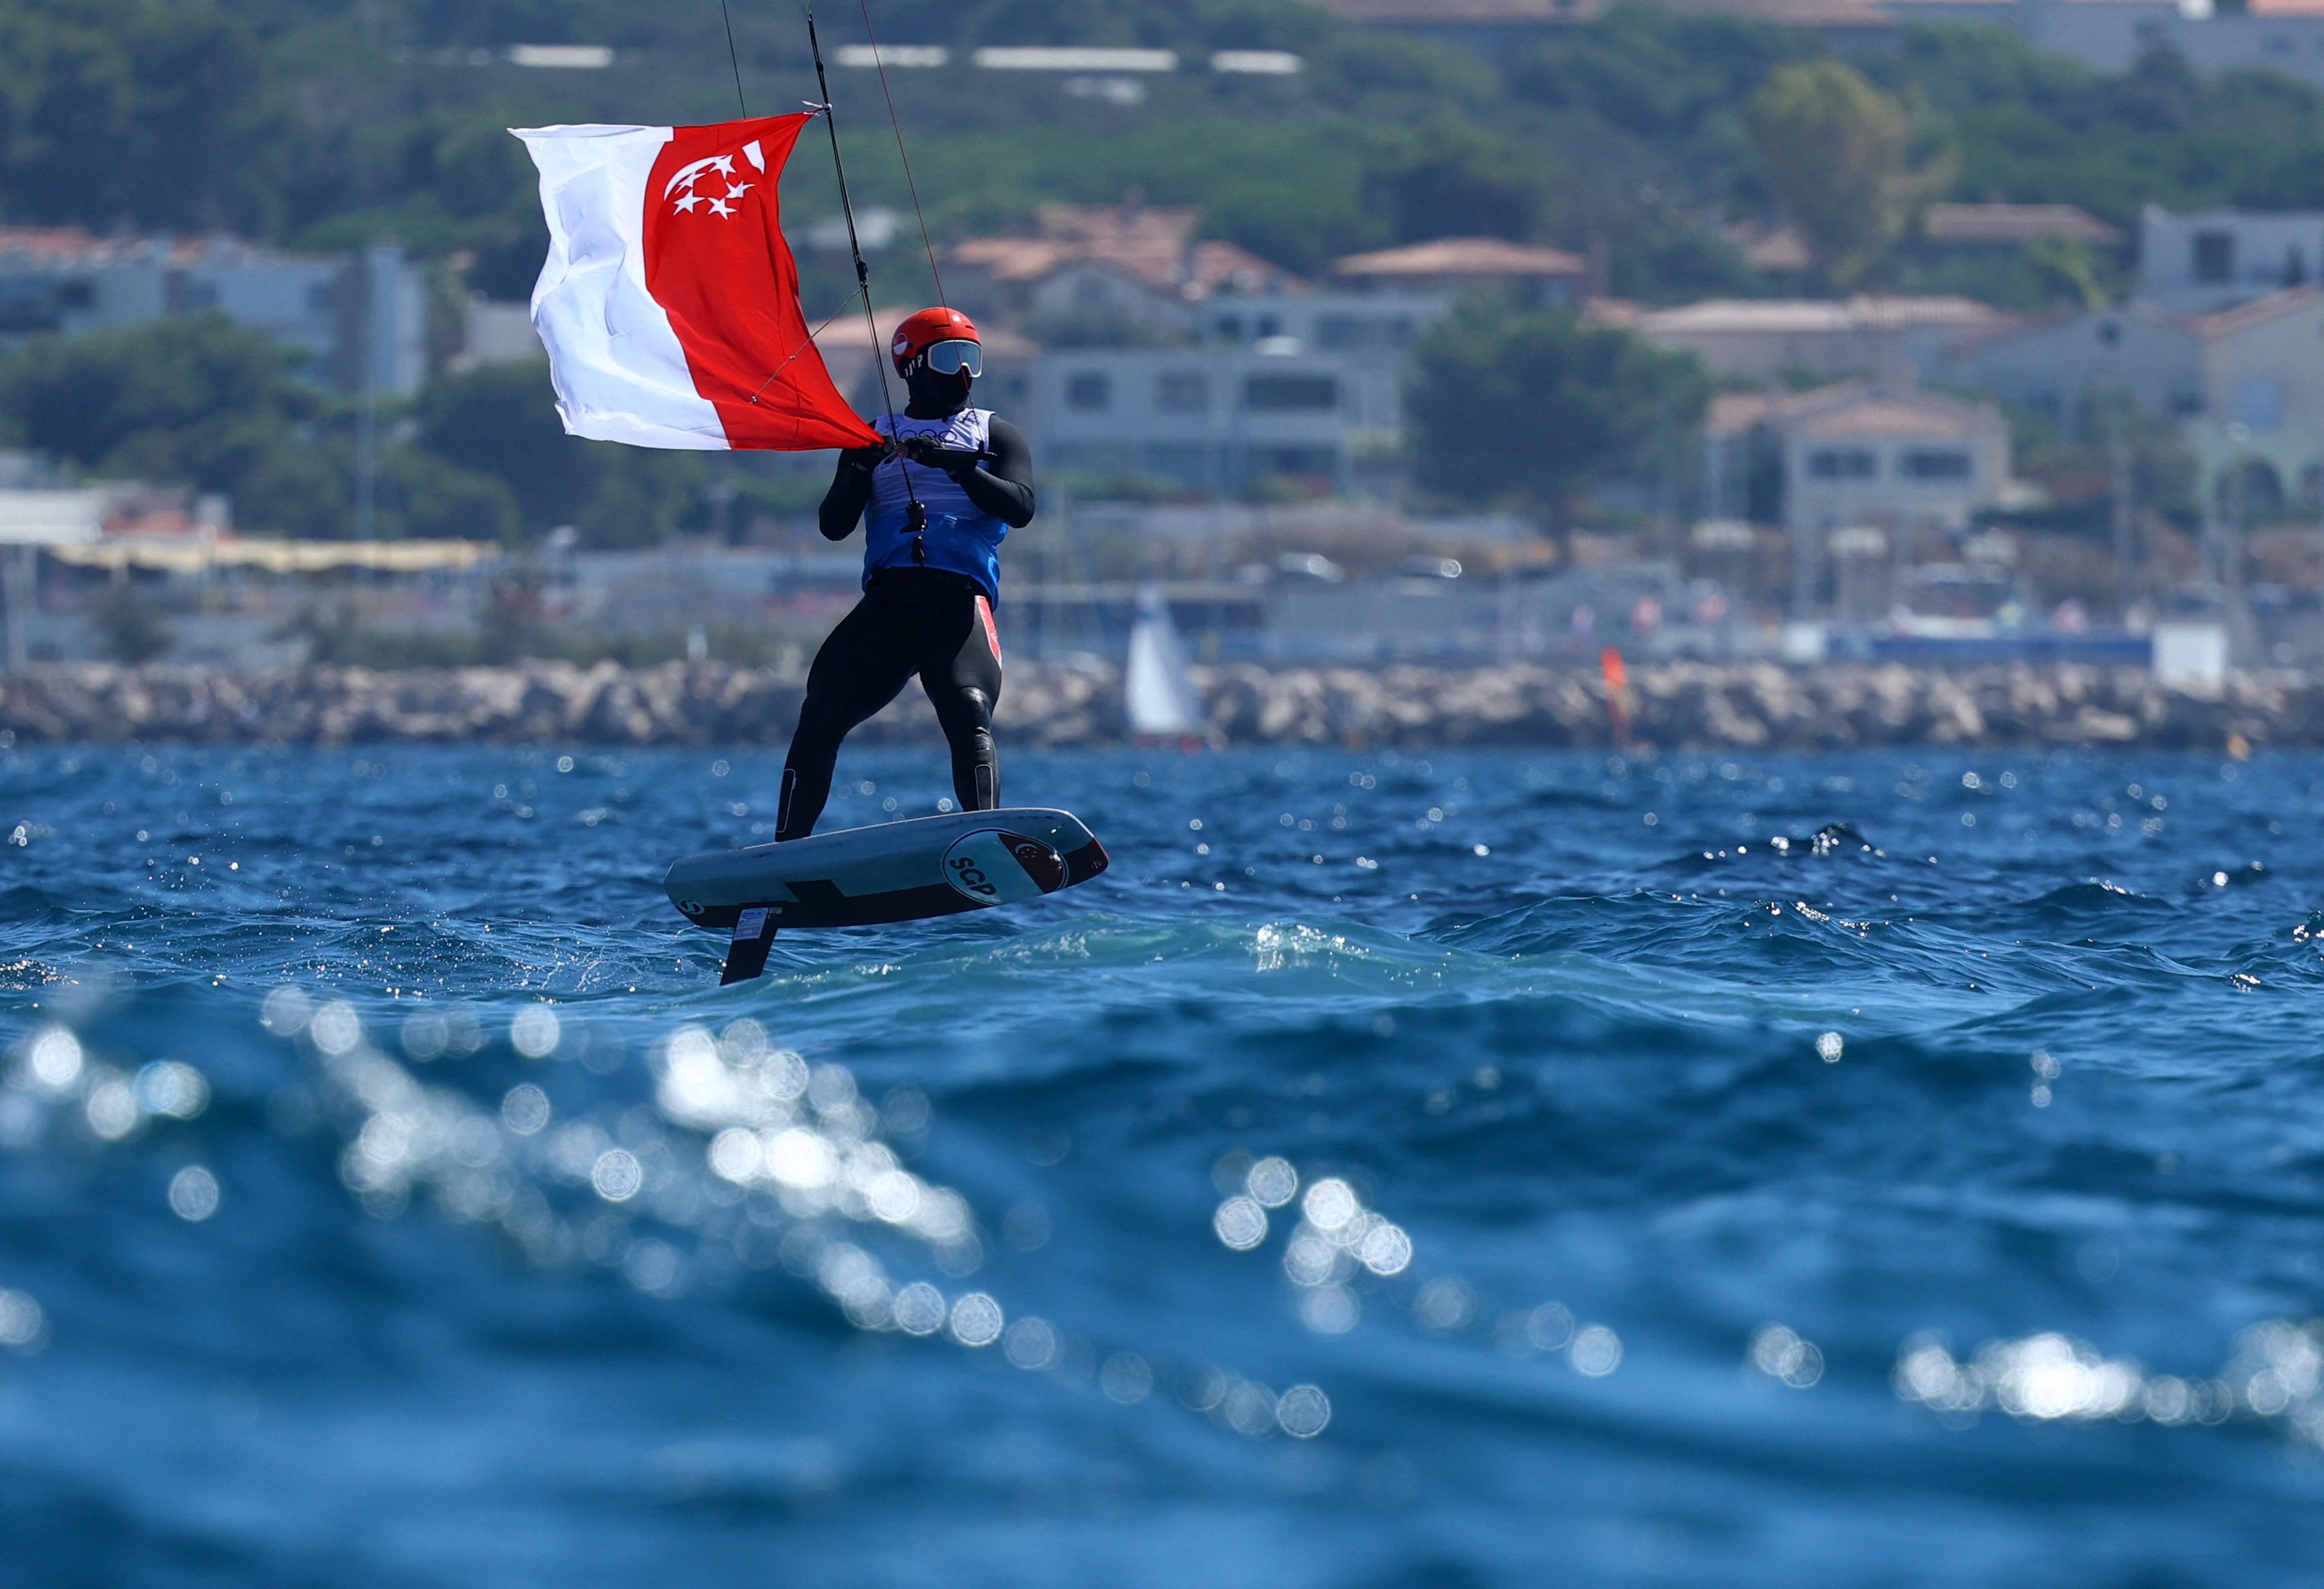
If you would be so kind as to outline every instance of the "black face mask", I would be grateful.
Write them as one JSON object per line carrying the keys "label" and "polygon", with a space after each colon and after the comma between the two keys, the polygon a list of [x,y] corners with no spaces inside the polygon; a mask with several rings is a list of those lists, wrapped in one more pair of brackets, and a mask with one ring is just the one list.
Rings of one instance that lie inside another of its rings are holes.
{"label": "black face mask", "polygon": [[925,363],[917,361],[908,367],[906,381],[910,408],[924,418],[950,415],[967,405],[973,381],[964,372],[943,373],[929,370]]}

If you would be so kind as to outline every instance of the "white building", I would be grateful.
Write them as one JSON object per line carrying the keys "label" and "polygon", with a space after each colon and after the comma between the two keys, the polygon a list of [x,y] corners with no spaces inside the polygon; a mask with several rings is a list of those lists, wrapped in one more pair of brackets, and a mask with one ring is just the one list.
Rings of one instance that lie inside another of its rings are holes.
{"label": "white building", "polygon": [[2269,69],[2324,83],[2324,15],[2297,0],[2255,0],[2246,8],[2233,12],[2209,0],[1881,0],[1881,8],[1893,19],[1910,23],[1987,24],[2011,27],[2042,49],[2069,55],[2104,73],[2124,74],[2151,50],[2171,50],[2206,75],[2236,69]]}
{"label": "white building", "polygon": [[2210,313],[2324,278],[2324,212],[2258,212],[2229,209],[2173,214],[2150,204],[2141,212],[2139,297],[2160,306],[2187,313]]}
{"label": "white building", "polygon": [[1342,490],[1370,453],[1392,446],[1402,422],[1394,365],[1380,367],[1278,345],[1280,352],[1222,344],[1190,349],[1092,348],[1047,350],[1035,363],[1033,409],[1038,416],[1036,441],[1044,468],[1099,475],[1147,475],[1212,493],[1231,493],[1269,477],[1286,477]]}
{"label": "white building", "polygon": [[1972,390],[2018,403],[2069,427],[2079,423],[2088,404],[2128,398],[2139,414],[2155,419],[2182,419],[2201,412],[2205,405],[2200,335],[2191,319],[2135,300],[2116,308],[2074,312],[1967,337],[1948,349],[1941,378],[1945,385]]}
{"label": "white building", "polygon": [[1829,377],[1933,378],[1941,369],[1947,346],[1966,335],[1995,331],[2015,323],[2015,316],[1960,297],[1858,297],[1843,299],[1711,299],[1664,310],[1600,310],[1600,317],[1628,326],[1660,347],[1695,353],[1715,373],[1773,381],[1795,373]]}
{"label": "white building", "polygon": [[1748,473],[1753,455],[1772,453],[1782,472],[1782,522],[1791,540],[1794,615],[1803,616],[1822,604],[1827,574],[1836,559],[1871,556],[1907,564],[1923,536],[1954,540],[1967,532],[1978,510],[2005,503],[2010,497],[2010,433],[1997,408],[1862,381],[1794,394],[1733,393],[1715,398],[1705,427],[1706,476],[1715,483],[1713,507],[1721,518],[1735,505],[1730,485]]}
{"label": "white building", "polygon": [[215,311],[303,351],[307,379],[340,391],[414,392],[426,380],[426,292],[422,273],[392,243],[377,243],[352,256],[296,256],[223,235],[191,237],[97,238],[78,228],[0,227],[0,349],[44,333],[68,335],[148,322],[166,316]]}
{"label": "white building", "polygon": [[[2206,509],[2247,519],[2287,500],[2324,509],[2324,290],[2306,285],[2196,321],[2201,346],[2205,412],[2186,427],[2198,458],[2200,500]],[[2239,478],[2243,501],[2228,502],[2225,487],[2232,473]]]}
{"label": "white building", "polygon": [[1206,303],[1200,333],[1204,342],[1222,346],[1246,346],[1268,351],[1309,353],[1346,358],[1398,379],[1411,346],[1426,328],[1451,313],[1446,295],[1420,291],[1320,291],[1219,297]]}

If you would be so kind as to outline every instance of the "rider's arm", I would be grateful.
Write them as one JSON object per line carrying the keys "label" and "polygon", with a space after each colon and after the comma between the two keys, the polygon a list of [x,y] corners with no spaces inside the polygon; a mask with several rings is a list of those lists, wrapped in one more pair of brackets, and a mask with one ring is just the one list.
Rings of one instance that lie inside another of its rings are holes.
{"label": "rider's arm", "polygon": [[953,474],[967,496],[981,510],[998,518],[1012,528],[1023,528],[1036,514],[1036,498],[1029,448],[1021,432],[1008,421],[995,418],[989,423],[988,467],[980,468],[972,463]]}
{"label": "rider's arm", "polygon": [[823,537],[833,541],[844,540],[856,527],[871,498],[874,469],[886,455],[885,445],[841,450],[834,478],[818,510],[818,527]]}

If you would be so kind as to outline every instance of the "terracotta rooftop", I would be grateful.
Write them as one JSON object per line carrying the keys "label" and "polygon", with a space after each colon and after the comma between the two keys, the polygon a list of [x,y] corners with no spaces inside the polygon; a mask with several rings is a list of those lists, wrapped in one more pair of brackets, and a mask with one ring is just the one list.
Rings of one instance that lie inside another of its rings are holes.
{"label": "terracotta rooftop", "polygon": [[2230,335],[2308,307],[2323,294],[2316,286],[2307,285],[2288,289],[2231,308],[2199,317],[2192,322],[2198,334],[2207,339]]}
{"label": "terracotta rooftop", "polygon": [[1070,262],[1093,262],[1109,265],[1160,291],[1200,297],[1222,289],[1255,291],[1269,286],[1300,291],[1305,286],[1273,264],[1231,243],[1193,240],[1201,212],[1190,207],[1091,207],[1051,205],[1038,211],[1039,236],[971,239],[948,251],[955,261],[982,267],[998,282],[1022,283],[1037,280]]}
{"label": "terracotta rooftop", "polygon": [[1786,224],[1766,228],[1748,221],[1726,227],[1724,234],[1743,254],[1748,264],[1764,272],[1803,272],[1812,262],[1805,243],[1795,228]]}
{"label": "terracotta rooftop", "polygon": [[[864,323],[859,305],[853,310],[834,317],[813,334],[816,346],[827,362],[862,359],[871,354],[873,340]],[[1038,351],[1037,345],[1025,336],[1002,326],[979,326],[979,341],[987,353],[1002,357],[1021,357]],[[890,346],[897,327],[918,306],[881,308],[873,316],[881,348]]]}
{"label": "terracotta rooftop", "polygon": [[1588,263],[1579,256],[1559,250],[1525,245],[1497,238],[1469,237],[1441,239],[1349,256],[1333,262],[1333,273],[1341,277],[1378,280],[1423,280],[1434,278],[1474,277],[1579,277],[1587,273]]}
{"label": "terracotta rooftop", "polygon": [[1975,204],[1932,204],[1923,213],[1923,234],[1932,243],[1962,245],[2022,244],[2053,235],[2107,248],[2120,244],[2122,233],[2079,207],[2062,204],[2015,204],[1994,202]]}
{"label": "terracotta rooftop", "polygon": [[1741,435],[1764,424],[1787,422],[1821,408],[1849,400],[1871,390],[1869,381],[1852,381],[1802,392],[1729,392],[1713,396],[1704,424],[1712,436],[1728,436]]}
{"label": "terracotta rooftop", "polygon": [[1813,436],[1900,436],[1921,435],[1968,436],[1988,416],[1976,408],[1950,400],[1923,395],[1868,395],[1805,417],[1799,424],[1803,433]]}
{"label": "terracotta rooftop", "polygon": [[1908,297],[1861,296],[1846,299],[1709,299],[1673,308],[1650,311],[1638,317],[1637,327],[1644,335],[1771,335],[1895,330],[1916,326],[1943,326],[1966,329],[2007,323],[2015,317],[1979,301],[1955,296]]}
{"label": "terracotta rooftop", "polygon": [[282,257],[274,250],[226,234],[96,235],[80,227],[0,226],[0,260],[20,267],[26,264],[42,268],[88,267],[157,262],[166,249],[168,264],[178,268],[209,261],[239,261]]}
{"label": "terracotta rooftop", "polygon": [[1705,426],[1712,436],[1734,437],[1772,422],[1818,436],[1935,435],[1964,436],[1997,420],[1990,407],[1916,391],[1886,390],[1861,379],[1802,392],[1729,393],[1714,396]]}

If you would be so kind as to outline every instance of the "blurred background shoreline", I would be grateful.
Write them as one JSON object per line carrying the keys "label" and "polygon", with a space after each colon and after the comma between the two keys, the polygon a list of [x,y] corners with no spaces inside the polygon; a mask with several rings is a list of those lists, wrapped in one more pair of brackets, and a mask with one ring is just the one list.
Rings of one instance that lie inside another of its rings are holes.
{"label": "blurred background shoreline", "polygon": [[[1927,696],[1965,668],[2145,670],[2161,692],[2300,693],[2324,655],[2324,16],[2291,1],[1973,5],[1940,0],[1434,5],[1406,0],[955,8],[894,0],[880,21],[885,46],[830,41],[880,322],[940,296],[978,317],[988,350],[979,398],[1027,430],[1040,470],[1042,515],[1010,542],[1003,624],[1011,660],[1121,674],[1141,620],[1167,620],[1185,666],[1216,671],[1578,669],[1613,647],[1631,666],[1913,666]],[[715,664],[788,676],[854,598],[855,554],[813,531],[826,457],[648,453],[563,436],[524,299],[546,246],[532,171],[509,125],[580,121],[712,122],[812,81],[791,18],[740,17],[734,69],[715,17],[282,0],[230,10],[14,0],[22,71],[0,138],[0,664],[182,665],[224,670]],[[783,181],[784,218],[826,363],[862,410],[878,403],[829,172],[808,161]],[[919,168],[925,239],[870,70],[883,59]]]}

